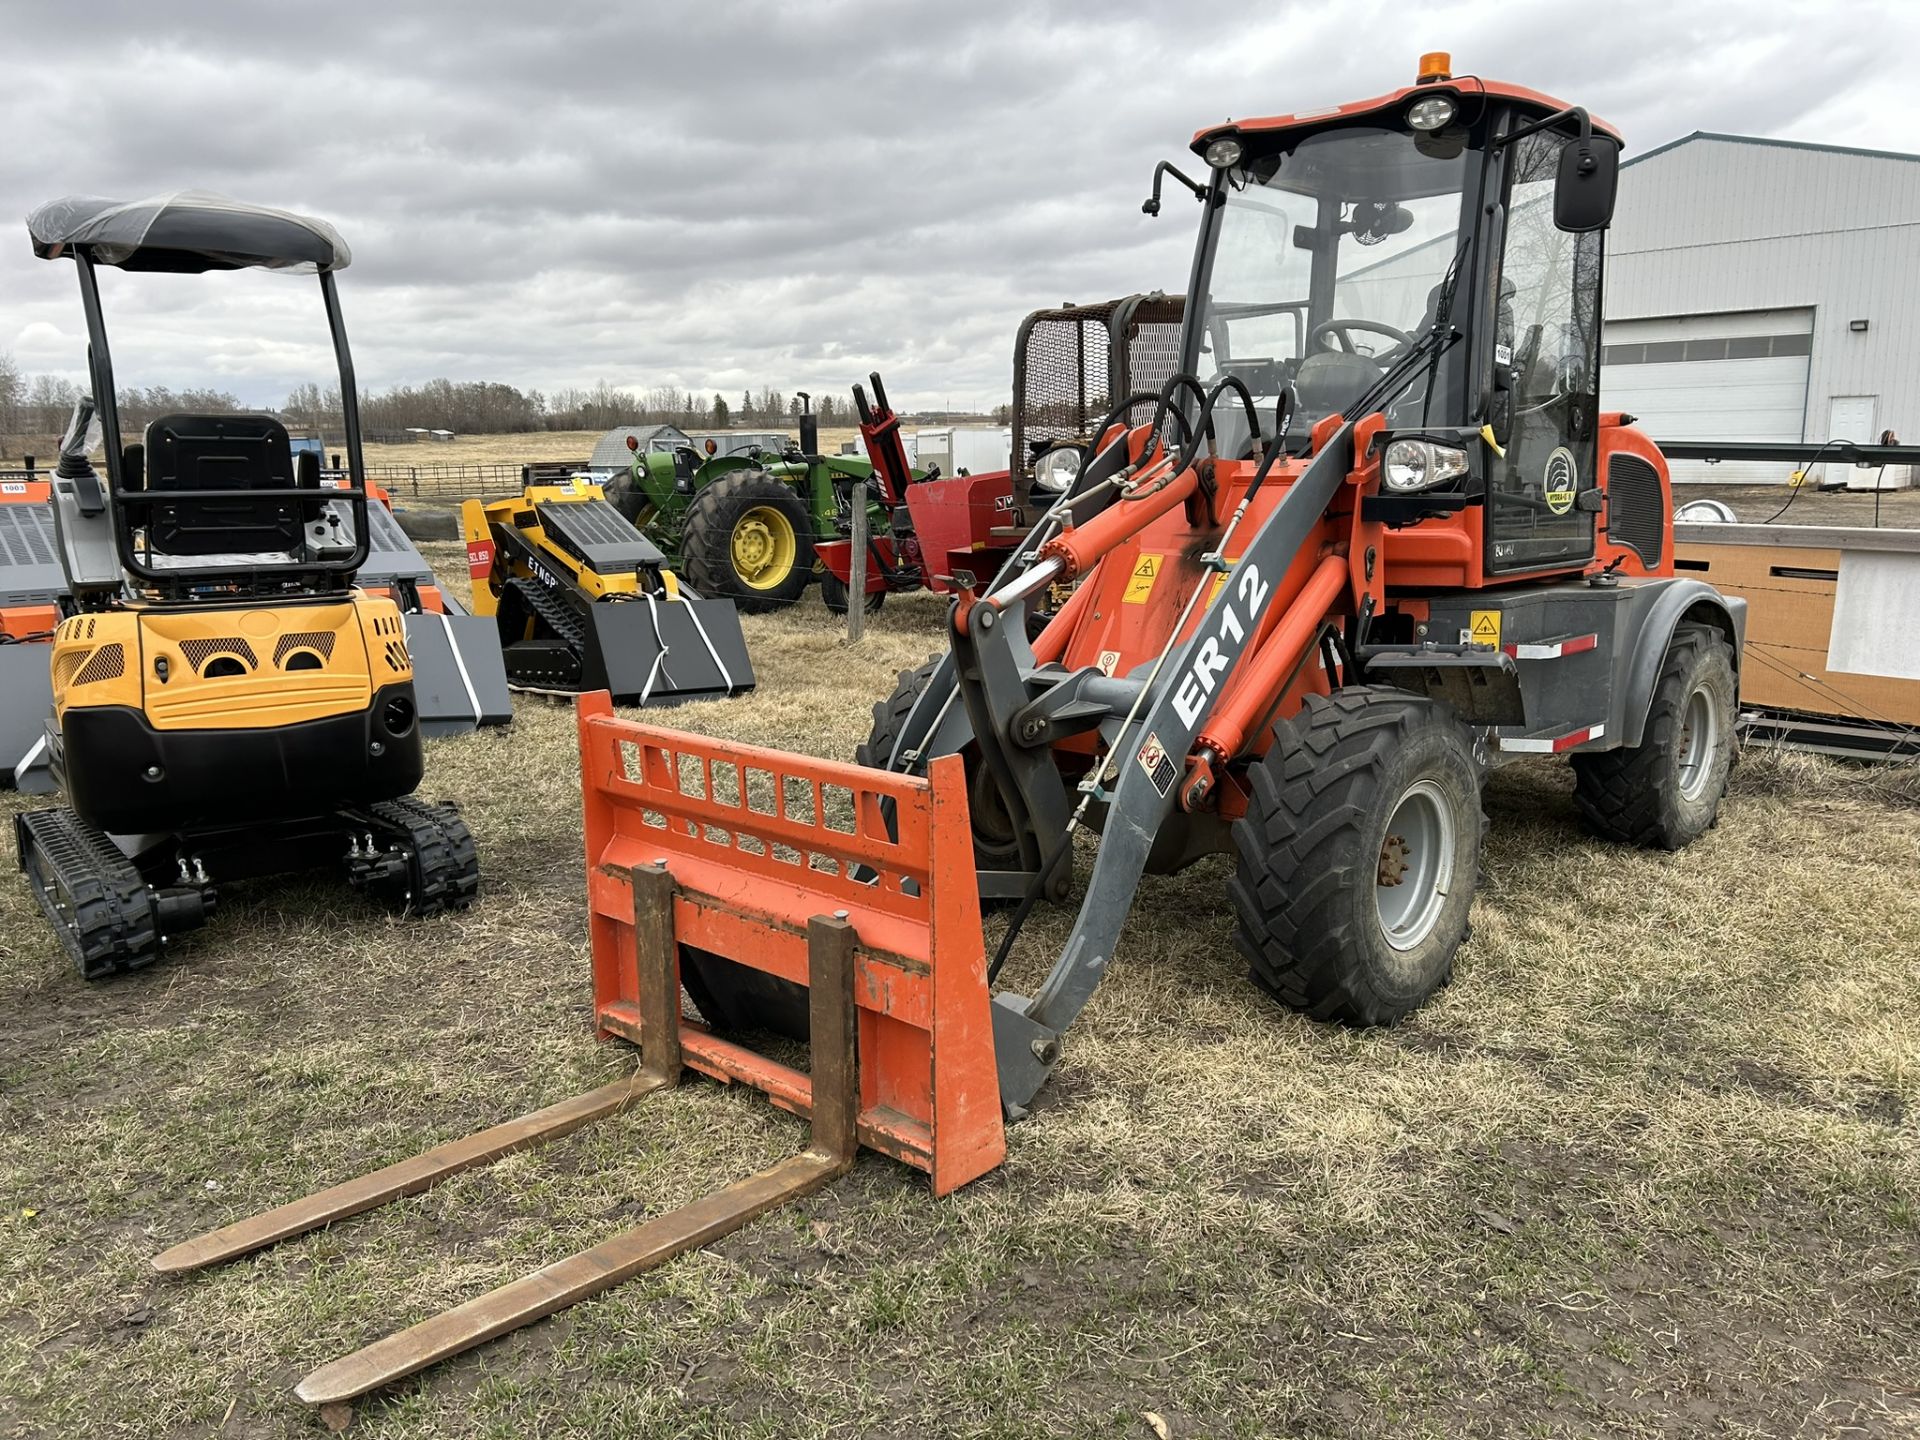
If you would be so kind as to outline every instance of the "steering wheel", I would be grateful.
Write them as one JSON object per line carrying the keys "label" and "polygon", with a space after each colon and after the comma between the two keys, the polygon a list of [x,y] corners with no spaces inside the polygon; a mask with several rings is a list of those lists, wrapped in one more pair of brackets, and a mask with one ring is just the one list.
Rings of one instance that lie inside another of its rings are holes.
{"label": "steering wheel", "polygon": [[[1312,355],[1325,337],[1334,336],[1340,341],[1338,346],[1320,347],[1340,351],[1350,355],[1360,355],[1351,332],[1362,331],[1386,336],[1396,342],[1395,351],[1413,344],[1412,337],[1405,332],[1382,322],[1358,318],[1334,318],[1319,323],[1312,327],[1307,337],[1306,352]],[[1391,349],[1383,356],[1366,355],[1362,357],[1381,365],[1395,352]]]}

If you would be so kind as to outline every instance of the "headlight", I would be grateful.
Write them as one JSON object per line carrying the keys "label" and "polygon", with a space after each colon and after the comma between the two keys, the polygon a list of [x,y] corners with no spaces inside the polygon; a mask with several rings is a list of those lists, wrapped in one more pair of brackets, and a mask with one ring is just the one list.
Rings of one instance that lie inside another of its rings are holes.
{"label": "headlight", "polygon": [[1415,101],[1407,112],[1407,123],[1415,130],[1429,132],[1441,129],[1454,119],[1456,112],[1455,102],[1450,97],[1443,95],[1433,95]]}
{"label": "headlight", "polygon": [[1383,483],[1386,490],[1403,493],[1427,489],[1467,473],[1467,454],[1462,450],[1421,439],[1399,439],[1391,442],[1386,448],[1383,467]]}
{"label": "headlight", "polygon": [[1243,145],[1237,138],[1223,137],[1210,142],[1204,153],[1205,162],[1214,169],[1226,169],[1238,163],[1243,153]]}
{"label": "headlight", "polygon": [[1036,461],[1033,483],[1035,489],[1049,493],[1058,494],[1068,490],[1076,478],[1082,465],[1082,454],[1076,449],[1065,446],[1047,451]]}

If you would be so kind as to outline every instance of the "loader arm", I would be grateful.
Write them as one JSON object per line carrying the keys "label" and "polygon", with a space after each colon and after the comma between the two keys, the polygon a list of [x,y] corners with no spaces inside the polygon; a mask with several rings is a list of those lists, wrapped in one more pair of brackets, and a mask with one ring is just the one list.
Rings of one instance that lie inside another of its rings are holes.
{"label": "loader arm", "polygon": [[[1101,840],[1073,930],[1033,998],[1005,992],[992,997],[996,1058],[1003,1104],[1024,1108],[1043,1085],[1060,1055],[1060,1035],[1081,1012],[1106,971],[1157,836],[1176,803],[1180,773],[1209,717],[1262,633],[1278,644],[1299,630],[1290,613],[1269,627],[1280,586],[1354,467],[1353,424],[1337,429],[1250,539],[1194,633],[1175,645],[1134,710],[1137,717],[1118,731],[1095,776],[1112,776]],[[965,623],[974,653],[1008,648],[1010,637],[1022,633],[1019,599],[1005,618],[991,595],[971,609]],[[1322,588],[1310,586],[1290,603],[1297,609],[1312,609],[1300,648],[1310,645],[1327,608]]]}

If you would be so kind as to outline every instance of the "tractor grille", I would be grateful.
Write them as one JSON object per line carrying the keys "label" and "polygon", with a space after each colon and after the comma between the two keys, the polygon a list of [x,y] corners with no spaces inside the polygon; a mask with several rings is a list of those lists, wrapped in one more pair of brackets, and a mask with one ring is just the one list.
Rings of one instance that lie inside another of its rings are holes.
{"label": "tractor grille", "polygon": [[274,665],[282,668],[289,653],[300,650],[309,650],[315,652],[324,660],[329,659],[335,644],[335,634],[330,631],[314,632],[295,632],[281,636],[276,644],[274,655]]}
{"label": "tractor grille", "polygon": [[1659,475],[1654,466],[1642,457],[1618,453],[1610,458],[1607,479],[1607,537],[1612,543],[1631,548],[1646,566],[1653,567],[1662,563],[1664,523]]}
{"label": "tractor grille", "polygon": [[[1037,312],[1024,321],[1015,342],[1012,453],[1021,474],[1030,477],[1034,444],[1055,440],[1084,438],[1123,393],[1158,389],[1177,367],[1183,299],[1157,293],[1110,302]],[[1145,421],[1144,412],[1128,419]]]}
{"label": "tractor grille", "polygon": [[396,673],[404,673],[411,667],[406,645],[398,639],[389,639],[385,648],[385,659],[391,670]]}
{"label": "tractor grille", "polygon": [[123,644],[117,642],[110,642],[93,651],[76,675],[72,675],[72,683],[82,685],[119,678],[125,674],[125,656]]}
{"label": "tractor grille", "polygon": [[210,659],[218,655],[230,655],[239,659],[249,671],[258,667],[256,655],[246,640],[240,637],[191,638],[181,641],[181,649],[190,667],[196,671],[202,670]]}

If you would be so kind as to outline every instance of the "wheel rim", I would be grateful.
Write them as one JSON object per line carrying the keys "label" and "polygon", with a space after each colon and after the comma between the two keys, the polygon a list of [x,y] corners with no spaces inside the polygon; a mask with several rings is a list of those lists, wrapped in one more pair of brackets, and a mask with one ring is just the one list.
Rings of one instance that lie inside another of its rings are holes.
{"label": "wheel rim", "polygon": [[796,531],[787,517],[774,507],[762,505],[746,510],[736,522],[730,536],[730,557],[733,569],[745,585],[756,590],[776,589],[790,577],[797,559],[798,545]]}
{"label": "wheel rim", "polygon": [[1440,787],[1432,780],[1420,780],[1406,790],[1389,817],[1380,852],[1375,891],[1376,910],[1383,934],[1391,947],[1402,952],[1417,947],[1435,930],[1449,893],[1455,864],[1456,833],[1452,809]]}
{"label": "wheel rim", "polygon": [[1684,711],[1678,748],[1679,760],[1678,784],[1682,796],[1689,800],[1697,800],[1706,791],[1712,775],[1719,739],[1720,719],[1712,694],[1704,687],[1691,693]]}

